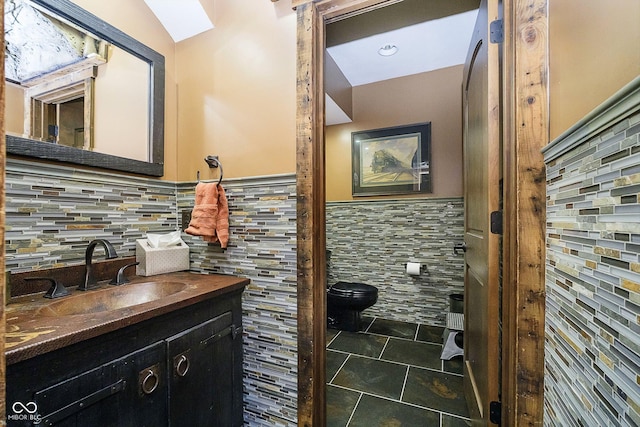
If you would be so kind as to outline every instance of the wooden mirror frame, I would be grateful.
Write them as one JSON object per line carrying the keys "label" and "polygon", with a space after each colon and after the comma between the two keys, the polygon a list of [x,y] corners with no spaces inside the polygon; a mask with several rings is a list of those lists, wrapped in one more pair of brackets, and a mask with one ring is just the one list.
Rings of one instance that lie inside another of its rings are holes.
{"label": "wooden mirror frame", "polygon": [[[502,354],[502,425],[537,425],[542,424],[544,371],[544,267],[545,263],[544,238],[545,219],[541,212],[539,202],[545,200],[544,162],[540,151],[549,141],[548,93],[547,10],[548,0],[504,0],[503,92],[504,108],[504,137],[503,160],[505,188],[504,193],[504,289],[502,298],[505,322]],[[326,326],[326,302],[324,110],[323,62],[325,43],[325,23],[332,18],[359,10],[381,7],[399,0],[291,0],[297,12],[297,116],[296,120],[297,170],[298,378],[298,426],[326,426],[325,366]]]}
{"label": "wooden mirror frame", "polygon": [[10,154],[37,158],[100,168],[160,177],[164,175],[164,108],[165,86],[165,63],[164,56],[124,33],[96,16],[67,0],[30,0],[35,4],[72,23],[89,31],[93,34],[149,64],[150,70],[150,86],[148,143],[149,161],[143,161],[69,147],[10,135],[6,135],[6,153]]}

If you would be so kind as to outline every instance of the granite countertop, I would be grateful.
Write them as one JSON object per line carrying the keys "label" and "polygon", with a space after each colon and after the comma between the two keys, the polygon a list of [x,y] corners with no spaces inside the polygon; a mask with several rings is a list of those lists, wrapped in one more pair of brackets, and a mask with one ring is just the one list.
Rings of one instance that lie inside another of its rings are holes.
{"label": "granite countertop", "polygon": [[[226,275],[213,274],[209,275],[186,272],[177,272],[145,277],[133,277],[130,283],[118,286],[109,285],[105,282],[95,289],[84,291],[73,290],[71,295],[55,299],[45,299],[41,293],[12,297],[6,308],[6,320],[5,353],[7,365],[21,361],[155,317],[221,295],[241,289],[249,283],[248,279]],[[150,301],[126,307],[88,313],[56,315],[56,309],[62,302],[65,307],[73,309],[80,306],[88,299],[99,300],[105,294],[118,293],[117,298],[126,298],[127,290],[141,289],[149,282],[170,282],[175,293]]]}

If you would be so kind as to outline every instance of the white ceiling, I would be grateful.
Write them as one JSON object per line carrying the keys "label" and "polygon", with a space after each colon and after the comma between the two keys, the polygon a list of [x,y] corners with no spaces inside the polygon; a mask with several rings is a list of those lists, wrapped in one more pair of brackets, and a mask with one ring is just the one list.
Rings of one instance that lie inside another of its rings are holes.
{"label": "white ceiling", "polygon": [[325,94],[325,123],[327,126],[352,122],[352,120],[329,95]]}
{"label": "white ceiling", "polygon": [[[466,57],[478,10],[474,10],[410,26],[331,47],[327,50],[352,86],[356,86],[463,64]],[[378,54],[379,48],[388,44],[397,46],[399,50],[395,55],[385,57]]]}
{"label": "white ceiling", "polygon": [[[352,86],[357,86],[463,64],[465,61],[477,15],[477,10],[474,10],[409,26],[399,29],[367,37],[327,48],[328,52]],[[350,120],[327,95],[326,110],[326,121],[328,125],[349,122]],[[390,44],[397,46],[399,51],[394,55],[385,57],[378,54],[380,47]]]}

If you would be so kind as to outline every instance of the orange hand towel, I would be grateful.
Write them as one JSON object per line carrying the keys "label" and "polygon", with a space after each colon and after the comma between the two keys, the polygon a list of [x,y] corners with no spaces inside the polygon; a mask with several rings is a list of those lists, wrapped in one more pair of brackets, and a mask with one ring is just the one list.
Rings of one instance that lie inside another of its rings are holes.
{"label": "orange hand towel", "polygon": [[207,183],[201,182],[197,184],[195,191],[195,202],[189,226],[184,232],[196,236],[202,236],[204,241],[211,242],[220,241],[221,247],[226,249],[229,237],[229,215],[228,204],[225,192],[222,186],[216,183]]}

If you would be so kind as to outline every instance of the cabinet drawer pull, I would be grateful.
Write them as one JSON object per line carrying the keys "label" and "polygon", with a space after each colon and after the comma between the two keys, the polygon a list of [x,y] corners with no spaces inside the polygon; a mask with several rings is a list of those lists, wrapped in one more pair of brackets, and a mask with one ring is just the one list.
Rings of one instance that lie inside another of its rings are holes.
{"label": "cabinet drawer pull", "polygon": [[157,388],[159,384],[159,378],[156,372],[153,367],[142,371],[139,376],[141,378],[140,385],[142,392],[147,395],[153,393]]}
{"label": "cabinet drawer pull", "polygon": [[178,356],[177,355],[174,359],[174,363],[176,374],[181,377],[183,377],[188,373],[190,365],[190,362],[186,354],[182,354]]}

